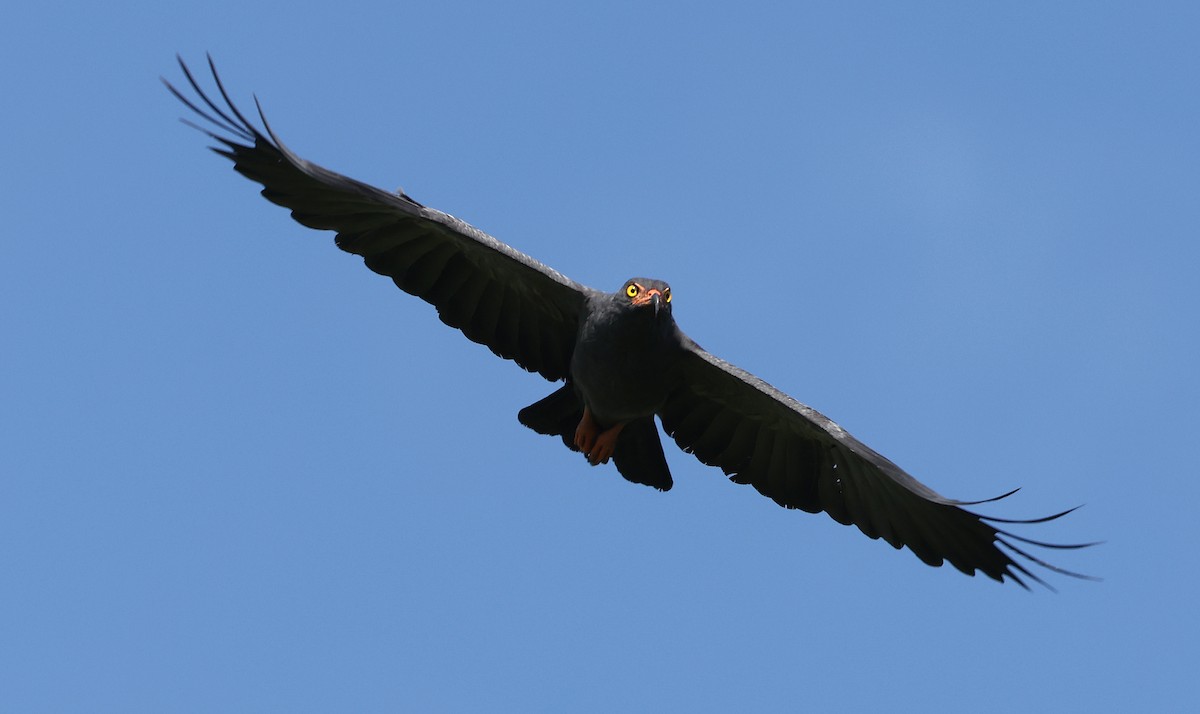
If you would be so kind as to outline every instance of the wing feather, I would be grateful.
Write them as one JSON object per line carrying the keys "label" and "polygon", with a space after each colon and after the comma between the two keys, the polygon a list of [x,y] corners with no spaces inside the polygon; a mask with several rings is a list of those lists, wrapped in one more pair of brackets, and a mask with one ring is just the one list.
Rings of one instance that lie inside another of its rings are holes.
{"label": "wing feather", "polygon": [[[678,384],[659,413],[665,431],[683,448],[707,464],[720,467],[735,483],[748,483],[783,506],[814,512],[823,511],[841,524],[853,524],[871,539],[882,539],[898,549],[906,546],[922,561],[935,567],[947,562],[968,575],[980,572],[1000,582],[1007,577],[1026,587],[1024,577],[1045,584],[1013,556],[1068,575],[1086,577],[1045,563],[1013,545],[1012,539],[1045,547],[1083,547],[1088,544],[1066,546],[1037,542],[999,530],[989,519],[963,508],[966,503],[945,498],[924,485],[815,410],[787,396],[760,379],[709,354],[685,336]],[[1040,522],[1056,516],[1019,522]]]}
{"label": "wing feather", "polygon": [[391,278],[399,288],[434,305],[443,321],[499,355],[551,380],[566,378],[581,313],[591,290],[452,216],[423,206],[401,192],[389,193],[328,170],[294,155],[276,136],[258,108],[263,130],[247,119],[231,101],[209,57],[209,64],[222,104],[209,97],[180,58],[181,67],[195,95],[194,100],[164,80],[169,90],[210,126],[192,124],[219,143],[213,150],[233,161],[236,171],[263,186],[262,196],[290,210],[294,220],[310,228],[336,231],[337,247],[362,257],[369,269]]}

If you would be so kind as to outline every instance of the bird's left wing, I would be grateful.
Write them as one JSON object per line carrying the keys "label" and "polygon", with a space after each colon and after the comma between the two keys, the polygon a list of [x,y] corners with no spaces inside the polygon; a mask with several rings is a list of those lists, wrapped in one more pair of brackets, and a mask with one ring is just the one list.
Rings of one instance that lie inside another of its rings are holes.
{"label": "bird's left wing", "polygon": [[1029,523],[1047,521],[1065,514],[1024,521],[986,518],[962,508],[972,504],[946,499],[855,438],[830,419],[747,372],[713,356],[683,336],[684,350],[675,387],[659,413],[665,432],[705,464],[720,467],[734,482],[751,485],[784,507],[827,513],[840,524],[854,524],[870,538],[882,538],[897,549],[907,545],[923,562],[936,566],[948,561],[961,571],[973,575],[976,569],[999,581],[1006,575],[1024,586],[1021,575],[1046,584],[1013,558],[1014,554],[1057,572],[1076,575],[1046,563],[1014,545],[1014,540],[1050,548],[1078,548],[1034,541],[1003,531],[988,522]]}
{"label": "bird's left wing", "polygon": [[262,196],[290,210],[294,219],[307,227],[337,231],[336,242],[344,251],[361,255],[369,269],[393,279],[398,287],[433,304],[443,322],[462,331],[469,339],[488,346],[493,352],[551,380],[566,378],[582,309],[591,290],[448,214],[421,205],[402,193],[390,193],[336,173],[298,157],[282,144],[263,119],[263,132],[245,117],[228,98],[210,58],[209,63],[224,108],[207,96],[181,58],[179,64],[202,106],[164,80],[170,92],[210,124],[211,128],[193,125],[223,145],[212,150],[232,160],[238,172],[263,185]]}

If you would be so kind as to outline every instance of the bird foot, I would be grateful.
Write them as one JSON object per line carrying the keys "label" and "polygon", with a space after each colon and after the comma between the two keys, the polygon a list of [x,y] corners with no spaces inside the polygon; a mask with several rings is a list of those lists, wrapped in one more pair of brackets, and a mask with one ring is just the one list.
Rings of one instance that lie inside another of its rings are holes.
{"label": "bird foot", "polygon": [[574,443],[586,456],[590,464],[595,465],[607,463],[614,453],[618,437],[624,426],[624,422],[619,422],[606,430],[602,431],[594,419],[589,409],[585,406],[584,413],[575,433]]}

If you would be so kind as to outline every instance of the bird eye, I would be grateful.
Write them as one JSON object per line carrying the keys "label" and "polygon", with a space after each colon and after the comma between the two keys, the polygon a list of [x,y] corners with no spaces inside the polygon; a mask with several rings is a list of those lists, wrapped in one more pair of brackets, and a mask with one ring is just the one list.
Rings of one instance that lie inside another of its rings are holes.
{"label": "bird eye", "polygon": [[630,284],[626,289],[626,293],[628,297],[632,298],[636,297],[639,293],[638,287],[634,284]]}
{"label": "bird eye", "polygon": [[671,293],[669,289],[668,289],[664,291],[664,301],[669,304],[670,303],[672,298]]}

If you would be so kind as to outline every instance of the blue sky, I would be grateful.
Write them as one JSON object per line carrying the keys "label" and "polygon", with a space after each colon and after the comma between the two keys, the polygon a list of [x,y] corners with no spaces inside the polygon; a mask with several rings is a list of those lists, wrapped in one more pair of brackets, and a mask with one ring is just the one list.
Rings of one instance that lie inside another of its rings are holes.
{"label": "blue sky", "polygon": [[[1191,512],[1200,498],[1197,468],[1200,191],[1200,13],[1192,3],[1061,3],[984,9],[963,3],[604,3],[343,3],[326,7],[219,1],[10,8],[0,32],[4,233],[0,287],[0,710],[39,712],[826,710],[1112,711],[1185,709],[1195,698],[1198,579]],[[666,495],[632,485],[518,425],[515,412],[552,388],[443,326],[429,309],[269,204],[191,129],[157,77],[179,80],[175,52],[198,65],[211,50],[234,97],[248,105],[253,91],[288,146],[311,160],[450,212],[587,284],[613,290],[632,274],[669,279],[678,321],[700,344],[812,405],[945,495],[976,499],[1024,487],[993,514],[1033,517],[1085,502],[1069,519],[1022,532],[1052,541],[1107,540],[1100,548],[1053,556],[1062,565],[1106,578],[1099,584],[1049,577],[1060,593],[1033,592],[928,566],[825,517],[786,511],[672,449],[676,488]]]}

